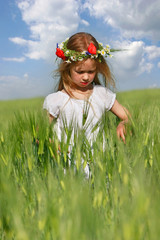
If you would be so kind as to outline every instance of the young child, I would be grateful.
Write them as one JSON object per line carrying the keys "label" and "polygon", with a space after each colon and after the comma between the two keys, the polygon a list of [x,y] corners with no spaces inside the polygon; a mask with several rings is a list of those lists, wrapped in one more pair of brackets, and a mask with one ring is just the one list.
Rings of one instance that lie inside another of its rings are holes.
{"label": "young child", "polygon": [[[125,144],[125,126],[128,121],[128,112],[116,99],[116,94],[107,88],[110,86],[115,86],[110,70],[104,58],[110,56],[110,51],[109,46],[103,47],[103,45],[96,40],[91,34],[81,32],[75,34],[63,42],[59,46],[57,43],[56,55],[62,59],[58,69],[60,76],[58,91],[47,96],[42,107],[48,111],[50,122],[55,118],[57,119],[55,126],[59,139],[61,139],[61,134],[64,127],[64,121],[68,127],[71,123],[74,129],[76,127],[81,128],[85,128],[86,135],[89,139],[93,139],[93,135],[96,136],[96,133],[92,131],[94,127],[100,120],[105,110],[106,111],[110,111],[122,120],[117,127],[117,137],[122,139]],[[99,74],[101,74],[105,81],[105,87],[101,85],[99,78]],[[86,114],[86,118],[84,122],[84,114]]]}

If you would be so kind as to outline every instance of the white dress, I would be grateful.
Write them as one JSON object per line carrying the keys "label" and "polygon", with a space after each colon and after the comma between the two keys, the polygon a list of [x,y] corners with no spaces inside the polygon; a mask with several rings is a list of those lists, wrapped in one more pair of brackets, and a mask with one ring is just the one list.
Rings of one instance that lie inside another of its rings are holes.
{"label": "white dress", "polygon": [[[43,108],[47,110],[53,117],[57,119],[56,123],[53,128],[56,130],[59,140],[61,140],[61,134],[64,127],[64,122],[68,126],[72,123],[73,129],[76,127],[85,128],[85,132],[88,139],[93,140],[96,135],[98,131],[98,127],[93,133],[92,131],[93,127],[98,123],[102,116],[105,111],[109,111],[112,107],[116,98],[116,94],[110,90],[100,85],[94,85],[92,93],[88,100],[81,100],[72,98],[66,93],[60,91],[50,94],[46,97],[44,101]],[[86,118],[83,117],[86,116]]]}
{"label": "white dress", "polygon": [[[64,129],[64,125],[69,127],[70,123],[73,130],[70,145],[69,152],[72,148],[72,143],[74,142],[73,138],[74,136],[74,132],[77,127],[85,129],[85,133],[87,138],[91,145],[97,135],[99,128],[97,127],[95,131],[92,131],[94,126],[100,121],[102,116],[105,111],[109,111],[112,107],[115,101],[116,94],[106,88],[99,85],[95,85],[92,94],[87,101],[85,100],[80,100],[72,98],[64,92],[60,91],[51,94],[46,97],[44,101],[43,108],[47,110],[53,117],[57,119],[55,126],[54,124],[54,129],[56,132],[59,140],[61,141],[61,135]],[[90,170],[88,162],[84,169],[87,179],[90,175]],[[82,158],[82,165],[84,161]]]}

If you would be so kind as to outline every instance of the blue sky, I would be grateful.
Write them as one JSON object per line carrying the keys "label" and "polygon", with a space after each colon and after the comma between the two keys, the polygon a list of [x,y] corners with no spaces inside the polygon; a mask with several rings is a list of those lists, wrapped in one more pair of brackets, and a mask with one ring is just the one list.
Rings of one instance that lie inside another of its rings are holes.
{"label": "blue sky", "polygon": [[56,42],[60,43],[68,37],[77,32],[82,31],[88,32],[95,36],[97,40],[114,48],[124,48],[129,50],[127,51],[115,53],[113,58],[107,60],[116,79],[117,91],[122,91],[135,89],[160,87],[160,29],[159,25],[160,21],[160,0],[85,0],[23,0],[1,0],[0,15],[0,30],[1,34],[0,55],[0,100],[20,98],[27,98],[40,96],[44,96],[53,91],[57,81],[53,77],[53,72],[57,66],[55,59],[55,54]]}

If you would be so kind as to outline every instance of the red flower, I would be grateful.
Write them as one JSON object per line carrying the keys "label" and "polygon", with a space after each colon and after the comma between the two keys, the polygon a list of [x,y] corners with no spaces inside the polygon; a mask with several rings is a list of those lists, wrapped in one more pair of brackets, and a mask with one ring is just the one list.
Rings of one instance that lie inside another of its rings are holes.
{"label": "red flower", "polygon": [[66,59],[66,58],[63,51],[59,48],[56,48],[56,55],[60,58],[64,60]]}
{"label": "red flower", "polygon": [[90,43],[89,47],[88,48],[88,52],[91,54],[96,54],[96,48],[93,43]]}

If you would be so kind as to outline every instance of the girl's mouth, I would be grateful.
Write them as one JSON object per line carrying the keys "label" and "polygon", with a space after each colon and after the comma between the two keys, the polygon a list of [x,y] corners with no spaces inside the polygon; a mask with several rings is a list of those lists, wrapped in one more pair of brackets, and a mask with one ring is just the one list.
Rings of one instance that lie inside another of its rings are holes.
{"label": "girl's mouth", "polygon": [[81,82],[82,85],[87,85],[89,83],[87,82]]}

